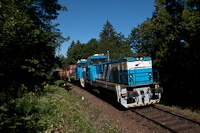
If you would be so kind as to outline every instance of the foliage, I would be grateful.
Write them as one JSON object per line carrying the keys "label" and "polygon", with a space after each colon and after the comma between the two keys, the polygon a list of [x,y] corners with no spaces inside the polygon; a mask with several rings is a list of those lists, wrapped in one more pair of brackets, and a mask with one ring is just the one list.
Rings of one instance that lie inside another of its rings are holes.
{"label": "foliage", "polygon": [[57,86],[60,86],[66,82],[63,80],[57,80],[53,83]]}
{"label": "foliage", "polygon": [[[46,92],[40,95],[31,92],[24,94],[22,98],[13,99],[7,103],[0,106],[0,112],[1,116],[0,123],[0,132],[8,132],[12,133],[21,132],[25,132],[29,133],[36,132],[41,132],[50,131],[48,132],[59,130],[79,132],[96,132],[94,128],[90,125],[92,124],[86,120],[84,113],[80,111],[80,106],[76,105],[77,99],[82,99],[77,96],[69,92],[64,89],[59,88],[58,86],[53,86],[51,85],[45,88]],[[60,82],[62,81],[57,81]]]}
{"label": "foliage", "polygon": [[11,132],[38,132],[46,129],[50,124],[48,121],[49,117],[51,117],[47,115],[54,113],[53,112],[55,108],[56,110],[55,106],[50,103],[46,97],[38,97],[34,94],[36,93],[26,93],[28,94],[24,94],[24,96],[20,98],[14,99],[9,102],[5,104],[5,103],[0,107],[1,113],[1,128],[0,128],[2,131]]}
{"label": "foliage", "polygon": [[122,57],[127,57],[132,56],[132,53],[130,49],[129,43],[124,36],[120,33],[115,32],[115,31],[111,23],[107,20],[103,27],[103,29],[100,34],[100,38],[99,40],[95,39],[94,38],[90,40],[85,44],[81,44],[81,42],[79,41],[75,42],[73,41],[68,49],[67,54],[67,60],[68,64],[76,64],[77,61],[81,59],[86,59],[90,56],[97,53],[102,53],[106,54],[108,50],[109,51],[111,59],[116,59]]}
{"label": "foliage", "polygon": [[[189,0],[159,0],[155,2],[155,10],[153,14],[151,19],[148,19],[136,28],[133,29],[129,37],[129,41],[130,41],[135,52],[140,55],[147,55],[152,57],[154,62],[153,63],[154,67],[160,71],[160,77],[161,81],[165,88],[165,93],[168,102],[181,102],[184,104],[191,104],[187,101],[198,101],[197,91],[198,91],[196,86],[198,86],[199,78],[198,78],[200,74],[198,70],[199,65],[199,59],[200,55],[198,51],[200,50],[200,45],[196,42],[199,42],[199,26],[200,22],[199,1]],[[172,99],[176,96],[176,101]]]}
{"label": "foliage", "polygon": [[69,48],[68,49],[67,53],[68,61],[69,64],[75,64],[77,61],[75,57],[74,58],[75,53],[76,45],[74,41],[73,40]]}
{"label": "foliage", "polygon": [[12,0],[0,1],[0,36],[1,40],[0,45],[0,51],[1,49],[0,58],[1,61],[0,66],[0,76],[1,92],[12,94],[14,97],[19,90],[22,83],[26,85],[29,91],[35,91],[35,85],[39,85],[43,82],[48,79],[48,74],[54,65],[55,59],[55,51],[65,39],[61,35],[60,30],[56,29],[56,25],[52,25],[51,20],[56,19],[58,15],[58,11],[64,9],[61,5],[58,4],[57,0],[53,0],[49,1],[45,0],[27,0],[23,1]]}
{"label": "foliage", "polygon": [[83,57],[85,58],[89,58],[88,57],[97,53],[103,53],[100,49],[99,45],[99,41],[96,40],[96,39],[93,39],[89,40],[87,44],[84,44],[84,49],[83,53],[84,53]]}
{"label": "foliage", "polygon": [[129,43],[132,49],[134,56],[152,56],[154,52],[155,50],[156,52],[155,46],[154,48],[152,43],[153,39],[152,30],[153,27],[151,23],[151,21],[152,20],[148,19],[147,20],[142,23],[142,24],[137,27],[133,29],[132,28],[131,34],[130,34],[128,39],[129,41]]}
{"label": "foliage", "polygon": [[100,34],[100,43],[99,48],[102,53],[106,53],[106,51],[109,51],[111,60],[112,59],[117,59],[119,58],[132,56],[132,51],[131,53],[130,47],[124,36],[120,33],[115,32],[114,28],[111,23],[107,20],[103,27],[103,29]]}

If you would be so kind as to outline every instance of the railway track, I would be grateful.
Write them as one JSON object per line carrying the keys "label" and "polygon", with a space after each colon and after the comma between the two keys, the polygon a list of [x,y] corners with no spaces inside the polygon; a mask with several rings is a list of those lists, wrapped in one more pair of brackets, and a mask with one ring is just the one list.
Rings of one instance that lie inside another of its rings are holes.
{"label": "railway track", "polygon": [[141,116],[142,117],[146,118],[147,120],[151,121],[156,124],[165,129],[168,131],[175,133],[199,133],[200,131],[200,122],[192,119],[187,118],[179,114],[174,113],[163,109],[156,106],[150,106],[146,108],[142,108],[132,109],[131,111]]}

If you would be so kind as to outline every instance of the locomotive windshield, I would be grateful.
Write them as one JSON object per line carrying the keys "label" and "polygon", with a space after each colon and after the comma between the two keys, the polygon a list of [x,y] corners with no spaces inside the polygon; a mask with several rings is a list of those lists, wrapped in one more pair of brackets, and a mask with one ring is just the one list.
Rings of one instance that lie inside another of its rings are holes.
{"label": "locomotive windshield", "polygon": [[93,65],[105,62],[107,60],[105,59],[91,59],[91,63],[89,64],[93,64]]}
{"label": "locomotive windshield", "polygon": [[77,67],[85,67],[85,64],[87,63],[81,63],[77,64]]}

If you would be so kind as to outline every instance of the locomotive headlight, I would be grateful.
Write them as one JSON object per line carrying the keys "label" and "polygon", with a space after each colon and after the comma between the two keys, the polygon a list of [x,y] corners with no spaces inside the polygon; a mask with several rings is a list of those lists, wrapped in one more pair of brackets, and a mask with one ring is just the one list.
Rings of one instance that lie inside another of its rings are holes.
{"label": "locomotive headlight", "polygon": [[150,76],[152,76],[152,73],[147,74]]}
{"label": "locomotive headlight", "polygon": [[130,80],[131,83],[133,81],[133,77],[131,73],[129,76]]}
{"label": "locomotive headlight", "polygon": [[149,75],[149,80],[153,79],[152,78],[152,73],[147,74]]}

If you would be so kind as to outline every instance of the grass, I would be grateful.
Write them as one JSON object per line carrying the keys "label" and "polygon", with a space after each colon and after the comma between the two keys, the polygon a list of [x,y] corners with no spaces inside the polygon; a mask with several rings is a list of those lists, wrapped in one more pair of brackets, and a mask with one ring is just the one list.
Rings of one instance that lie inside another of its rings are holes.
{"label": "grass", "polygon": [[119,132],[118,128],[110,126],[109,120],[99,117],[100,111],[101,110],[89,108],[91,104],[86,100],[82,100],[82,96],[76,94],[67,87],[63,88],[64,81],[58,80],[52,85],[47,85],[43,88],[45,88],[45,92],[39,94],[31,92],[24,93],[23,96],[9,101],[0,105],[0,132],[6,132],[15,133],[19,132],[36,133],[50,133],[54,132],[69,133],[73,132],[74,133],[105,133],[103,132],[115,133]]}
{"label": "grass", "polygon": [[200,108],[194,110],[194,109],[190,107],[186,108],[181,107],[176,105],[171,105],[173,106],[166,106],[172,109],[177,110],[183,113],[195,116],[199,118],[200,118]]}
{"label": "grass", "polygon": [[181,109],[183,112],[190,114],[191,114],[200,118],[200,110],[199,112],[200,108],[196,110],[194,110],[190,108],[186,108],[182,109],[178,107],[175,108]]}
{"label": "grass", "polygon": [[52,124],[47,131],[48,132],[72,132],[94,132],[98,132],[93,127],[90,121],[87,120],[85,116],[84,112],[81,111],[81,107],[78,102],[80,101],[80,97],[76,95],[71,92],[66,90],[66,89],[55,86],[51,86],[48,88],[49,90],[54,89],[54,92],[51,94],[50,92],[47,96],[52,103],[55,107],[54,109],[54,113],[51,119],[53,123]]}
{"label": "grass", "polygon": [[[67,88],[63,88],[55,86],[49,86],[48,90],[46,91],[52,92],[53,89],[55,91],[52,93],[48,93],[47,97],[48,97],[50,101],[52,101],[56,108],[54,108],[54,115],[51,119],[52,122],[54,122],[46,131],[47,133],[50,132],[69,132],[94,133],[102,133],[106,132],[113,133],[119,133],[120,131],[117,126],[112,127],[109,120],[104,118],[100,118],[100,110],[96,109],[91,109],[90,107],[90,103],[86,100],[82,100],[82,96],[80,96],[74,93]],[[56,84],[59,83],[59,85],[61,81],[57,81]]]}

